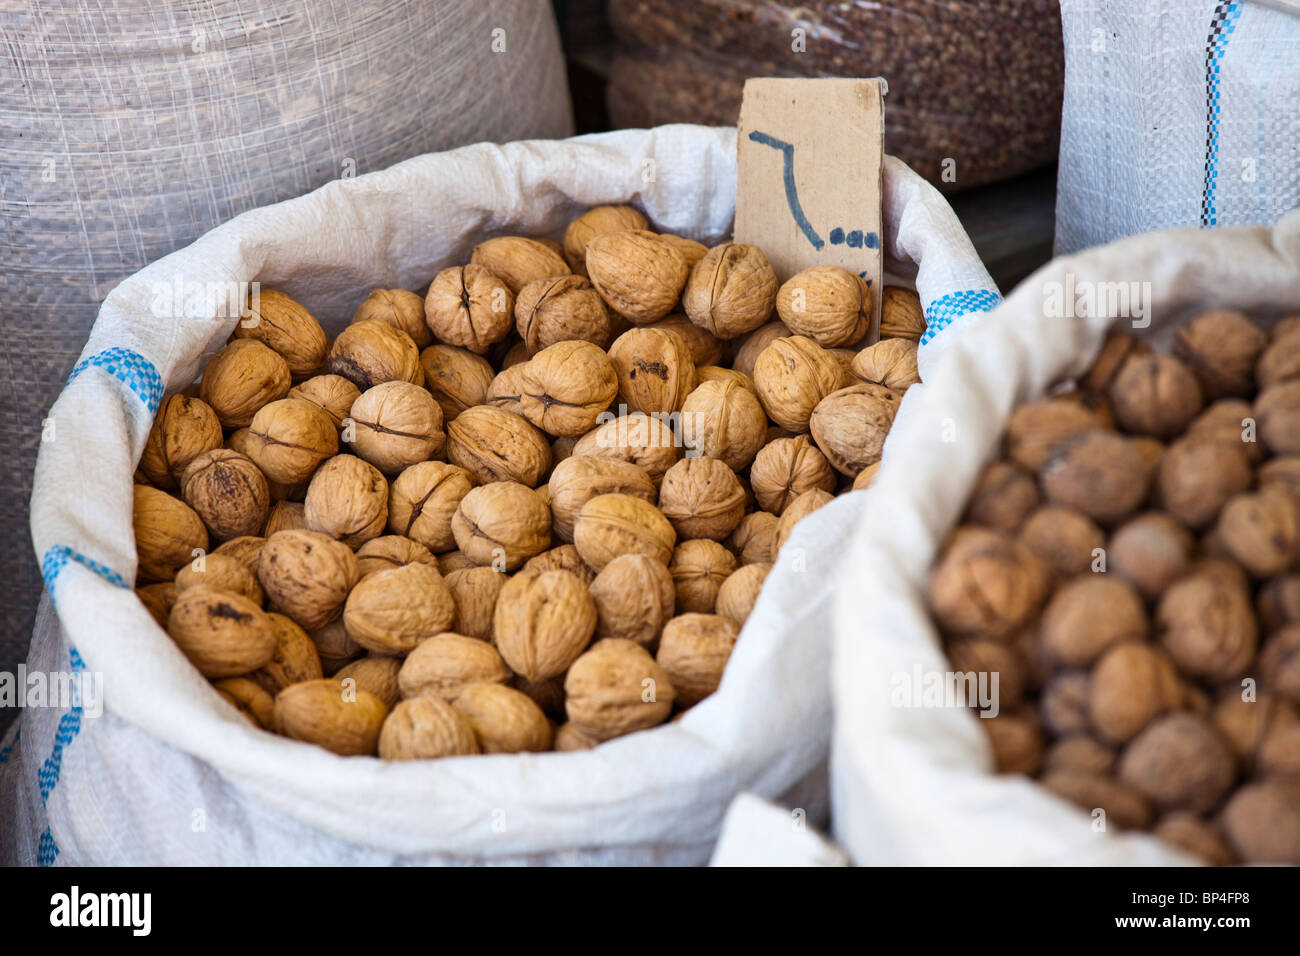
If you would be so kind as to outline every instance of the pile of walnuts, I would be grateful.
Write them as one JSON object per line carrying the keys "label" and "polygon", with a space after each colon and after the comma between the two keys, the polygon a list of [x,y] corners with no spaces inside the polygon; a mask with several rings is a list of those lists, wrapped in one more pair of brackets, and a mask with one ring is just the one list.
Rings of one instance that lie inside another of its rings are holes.
{"label": "pile of walnuts", "polygon": [[281,292],[266,290],[194,387],[164,398],[138,467],[134,515],[140,598],[196,668],[255,725],[344,754],[403,759],[482,753],[581,749],[661,723],[713,693],[772,563],[797,522],[839,493],[869,483],[903,392],[917,380],[916,343],[925,327],[916,295],[900,288],[883,290],[884,340],[867,346],[874,297],[862,279],[842,269],[817,266],[781,284],[758,247],[727,242],[713,248],[650,230],[643,214],[629,207],[598,207],[571,222],[561,243],[522,237],[493,238],[475,247],[469,264],[440,271],[423,297],[405,290],[374,290],[332,343],[307,309]]}
{"label": "pile of walnuts", "polygon": [[999,771],[1036,775],[1047,789],[1122,828],[1146,829],[1210,862],[1300,862],[1300,317],[1284,320],[1268,334],[1238,311],[1206,312],[1178,329],[1171,356],[1125,334],[1113,333],[1075,389],[1017,407],[1007,424],[1002,458],[987,467],[974,490],[963,525],[954,530],[930,574],[929,603],[956,672],[999,674],[1000,714],[978,721],[988,733]]}

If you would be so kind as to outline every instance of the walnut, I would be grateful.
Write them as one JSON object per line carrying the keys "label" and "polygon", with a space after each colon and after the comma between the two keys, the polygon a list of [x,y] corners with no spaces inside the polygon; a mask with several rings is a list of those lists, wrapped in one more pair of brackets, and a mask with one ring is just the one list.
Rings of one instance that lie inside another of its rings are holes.
{"label": "walnut", "polygon": [[385,760],[406,760],[429,759],[475,754],[481,751],[470,721],[451,704],[436,698],[422,697],[399,702],[392,710],[384,721],[378,742],[378,755]]}
{"label": "walnut", "polygon": [[1112,647],[1102,655],[1093,668],[1090,682],[1089,711],[1092,726],[1107,740],[1120,744],[1128,742],[1160,714],[1178,709],[1182,700],[1182,691],[1173,663],[1163,651],[1148,644],[1122,643]]}
{"label": "walnut", "polygon": [[338,452],[338,434],[329,414],[316,404],[296,398],[285,398],[265,405],[258,411],[250,425],[246,443],[247,455],[270,480],[287,486],[307,481],[321,462]]}
{"label": "walnut", "polygon": [[459,549],[478,565],[513,571],[531,557],[545,550],[550,545],[550,512],[542,498],[535,492],[521,484],[510,482],[492,482],[472,489],[464,496],[452,520],[452,531]]}
{"label": "walnut", "polygon": [[672,556],[676,534],[670,522],[656,507],[633,495],[613,493],[595,496],[584,504],[574,525],[574,543],[586,563],[598,573],[617,556],[632,553],[649,555],[667,566]]}
{"label": "walnut", "polygon": [[347,326],[334,341],[330,351],[327,366],[329,372],[348,379],[362,391],[386,382],[397,381],[423,385],[424,378],[419,359],[419,350],[409,335],[383,321],[367,320]]}
{"label": "walnut", "polygon": [[1119,434],[1101,429],[1081,432],[1058,444],[1042,468],[1040,477],[1046,497],[1051,503],[1075,508],[1104,525],[1112,525],[1124,519],[1146,500],[1151,476],[1141,454],[1131,441]]}
{"label": "walnut", "polygon": [[418,294],[404,289],[376,289],[371,291],[368,297],[357,309],[353,318],[353,323],[372,320],[383,321],[404,332],[415,342],[417,348],[423,349],[431,344],[432,335],[425,319],[425,302]]}
{"label": "walnut", "polygon": [[376,755],[381,728],[388,712],[382,701],[362,689],[349,694],[334,679],[322,679],[295,684],[285,689],[274,699],[273,724],[276,732],[289,738],[317,745],[342,756]]}
{"label": "walnut", "polygon": [[949,539],[930,574],[928,594],[931,610],[940,627],[949,634],[975,636],[1008,636],[1029,621],[1041,605],[1046,594],[1046,573],[1039,559],[1026,548],[1000,533],[975,526],[964,526],[957,529]]}
{"label": "walnut", "polygon": [[834,496],[830,493],[819,489],[812,489],[797,496],[781,514],[773,535],[772,550],[769,561],[775,563],[777,557],[799,522],[809,515],[832,501]]}
{"label": "walnut", "polygon": [[656,658],[657,662],[667,674],[676,692],[676,702],[684,708],[692,706],[716,690],[739,634],[739,626],[727,618],[709,613],[685,613],[668,621],[664,628]]}
{"label": "walnut", "polygon": [[554,738],[554,750],[558,752],[589,750],[599,745],[600,742],[579,731],[572,723],[564,722],[556,730]]}
{"label": "walnut", "polygon": [[491,641],[492,622],[497,598],[508,576],[490,567],[475,567],[444,571],[444,580],[451,592],[456,605],[456,626],[461,634],[484,641]]}
{"label": "walnut", "polygon": [[1287,574],[1274,578],[1263,585],[1257,595],[1256,610],[1262,630],[1267,633],[1296,624],[1300,624],[1300,574]]}
{"label": "walnut", "polygon": [[1222,812],[1221,822],[1229,843],[1243,863],[1263,863],[1300,864],[1300,786],[1292,781],[1276,779],[1244,785],[1234,793]]}
{"label": "walnut", "polygon": [[600,234],[633,231],[646,231],[650,226],[645,216],[633,207],[622,205],[593,207],[570,223],[565,232],[563,247],[566,260],[577,274],[586,275],[586,250],[590,241]]}
{"label": "walnut", "polygon": [[679,441],[671,426],[660,418],[642,413],[632,413],[605,421],[579,439],[573,448],[573,456],[595,456],[625,461],[642,467],[656,486],[668,469],[679,458]]}
{"label": "walnut", "polygon": [[227,449],[216,449],[205,453],[192,460],[181,476],[181,494],[185,501],[198,515],[214,538],[219,540],[260,533],[265,522],[270,503],[269,491],[264,475],[247,456]]}
{"label": "walnut", "polygon": [[[751,378],[744,373],[730,368],[710,365],[697,365],[696,371],[698,385],[710,382],[737,387],[744,390],[757,397],[757,390]],[[766,428],[766,419],[764,418],[764,431]]]}
{"label": "walnut", "polygon": [[463,468],[479,483],[511,481],[533,487],[539,484],[550,467],[550,446],[543,434],[521,416],[502,409],[489,406],[479,406],[465,411],[447,426],[447,457],[453,463]]}
{"label": "walnut", "polygon": [[374,466],[352,455],[340,454],[322,464],[311,479],[304,503],[304,517],[308,528],[340,540],[354,549],[369,540],[380,535],[386,526],[388,514],[388,483]]}
{"label": "walnut", "polygon": [[671,712],[676,693],[667,673],[644,648],[630,640],[608,638],[596,642],[570,668],[564,682],[566,712],[573,729],[592,740],[600,742],[661,724]]}
{"label": "walnut", "polygon": [[1042,764],[1046,745],[1042,729],[1036,721],[1027,716],[1008,713],[1001,713],[993,717],[980,719],[979,724],[988,737],[994,758],[994,765],[998,773],[1031,775],[1037,772]]}
{"label": "walnut", "polygon": [[826,348],[850,345],[862,339],[869,329],[873,309],[871,293],[864,280],[856,274],[836,266],[822,265],[807,268],[793,276],[780,286],[775,299],[775,307],[783,322],[794,334],[807,336]]}
{"label": "walnut", "polygon": [[681,336],[670,330],[646,327],[631,329],[619,337],[610,347],[609,356],[616,374],[619,400],[633,412],[653,413],[678,411],[686,397],[696,385],[695,366],[689,347]]}
{"label": "walnut", "polygon": [[752,379],[758,357],[775,339],[792,337],[793,333],[783,322],[776,320],[765,324],[747,335],[732,341],[733,353],[732,369]]}
{"label": "walnut", "polygon": [[858,384],[835,391],[821,400],[813,410],[809,422],[814,439],[829,461],[841,473],[852,479],[866,467],[880,460],[884,443],[898,408],[900,395],[878,385]]}
{"label": "walnut", "polygon": [[666,566],[652,557],[641,554],[627,554],[613,558],[596,576],[588,589],[597,611],[596,637],[628,639],[647,649],[654,649],[664,624],[673,616],[676,597],[674,581]]}
{"label": "walnut", "polygon": [[1109,570],[1128,580],[1148,600],[1156,600],[1170,583],[1190,568],[1195,541],[1184,527],[1162,512],[1148,512],[1131,519],[1113,533],[1108,548]]}
{"label": "walnut", "polygon": [[308,630],[319,630],[340,616],[348,594],[360,578],[359,564],[353,552],[345,545],[317,532],[302,530],[278,532],[267,539],[259,557],[257,577],[271,604]]}
{"label": "walnut", "polygon": [[343,419],[347,417],[353,404],[362,393],[356,385],[340,375],[325,374],[312,377],[292,388],[287,396],[291,399],[296,399],[308,402],[316,406],[326,413],[336,431],[343,427]]}
{"label": "walnut", "polygon": [[687,539],[679,542],[674,549],[668,569],[673,580],[676,594],[676,609],[679,614],[692,612],[710,614],[714,611],[720,587],[736,568],[735,557],[718,542],[707,539]]}
{"label": "walnut", "polygon": [[1046,789],[1091,814],[1099,808],[1105,812],[1107,822],[1121,829],[1145,829],[1151,824],[1152,812],[1149,804],[1141,794],[1129,787],[1106,776],[1074,770],[1055,770],[1042,777],[1039,782]]}
{"label": "walnut", "polygon": [[1206,396],[1212,399],[1224,396],[1249,396],[1255,389],[1254,375],[1256,363],[1268,342],[1268,335],[1241,312],[1229,310],[1216,310],[1201,315],[1180,327],[1174,335],[1173,354],[1186,363],[1197,377]]}
{"label": "walnut", "polygon": [[685,458],[675,464],[664,474],[657,504],[681,538],[707,538],[720,541],[729,535],[744,515],[745,503],[744,491],[732,470],[723,462],[710,458]]}
{"label": "walnut", "polygon": [[1105,339],[1091,367],[1080,380],[1081,386],[1088,392],[1099,395],[1107,392],[1124,363],[1132,356],[1149,355],[1152,350],[1148,344],[1125,332],[1111,331]]}
{"label": "walnut", "polygon": [[1143,795],[1162,811],[1183,810],[1204,814],[1218,804],[1235,782],[1236,772],[1233,756],[1227,745],[1209,722],[1201,717],[1186,713],[1175,713],[1156,718],[1126,747],[1119,760],[1116,774],[1119,781]]}
{"label": "walnut", "polygon": [[767,511],[757,511],[745,516],[725,544],[736,556],[741,567],[757,563],[769,563],[772,552],[772,544],[778,522],[777,516]]}
{"label": "walnut", "polygon": [[993,462],[985,468],[978,480],[967,507],[966,521],[989,526],[1009,533],[1014,532],[1040,503],[1037,485],[1033,477],[1014,462],[1003,460]]}
{"label": "walnut", "polygon": [[757,358],[753,376],[760,401],[769,418],[784,428],[797,432],[807,431],[814,407],[830,394],[846,386],[848,382],[841,365],[829,352],[802,335],[774,340]]}
{"label": "walnut", "polygon": [[271,728],[273,713],[273,696],[254,681],[246,677],[231,677],[214,681],[212,685],[219,695],[238,710],[255,727],[265,730]]}
{"label": "walnut", "polygon": [[880,335],[881,339],[900,338],[918,342],[925,332],[927,327],[919,296],[914,291],[896,286],[885,286],[882,291]]}
{"label": "walnut", "polygon": [[1240,674],[1254,658],[1258,635],[1249,594],[1244,587],[1227,576],[1211,570],[1194,570],[1169,586],[1160,599],[1156,612],[1156,623],[1159,640],[1181,670],[1188,674],[1213,680],[1227,680]]}
{"label": "walnut", "polygon": [[420,360],[425,376],[425,383],[442,410],[444,422],[450,422],[465,409],[486,403],[489,387],[495,374],[488,360],[468,350],[447,345],[434,344],[420,352]]}
{"label": "walnut", "polygon": [[453,706],[465,716],[473,729],[482,753],[505,753],[540,752],[550,749],[553,737],[552,728],[544,713],[528,696],[517,690],[497,683],[476,683],[468,686],[456,697]]}
{"label": "walnut", "polygon": [[384,535],[370,540],[361,545],[356,551],[360,574],[364,577],[376,571],[394,569],[416,563],[424,564],[438,571],[437,560],[425,546],[409,538],[399,535]]}
{"label": "walnut", "polygon": [[[1277,455],[1300,455],[1300,379],[1292,379],[1263,389],[1257,398],[1254,407],[1260,437],[1269,450]],[[1300,335],[1293,337],[1300,341]]]}
{"label": "walnut", "polygon": [[777,295],[778,281],[770,264],[760,249],[753,245],[725,242],[712,248],[692,269],[682,296],[684,309],[690,320],[720,339],[732,339],[756,329],[767,322],[772,313]]}
{"label": "walnut", "polygon": [[1262,679],[1273,692],[1295,704],[1300,704],[1300,627],[1290,626],[1275,633],[1266,640],[1261,650],[1259,661],[1259,668]]}
{"label": "walnut", "polygon": [[883,340],[856,353],[851,363],[851,370],[854,376],[865,383],[882,386],[902,395],[911,385],[920,383],[917,359],[918,350],[916,343],[908,339],[894,338]]}
{"label": "walnut", "polygon": [[1284,493],[1276,490],[1238,494],[1227,502],[1220,514],[1215,530],[1218,543],[1237,563],[1257,578],[1267,578],[1287,570],[1300,555],[1300,505]]}
{"label": "walnut", "polygon": [[1086,667],[1115,645],[1130,641],[1144,641],[1148,635],[1149,625],[1144,605],[1136,589],[1123,580],[1106,575],[1086,573],[1069,580],[1052,595],[1043,612],[1040,635],[1044,649],[1054,659],[1069,667]]}
{"label": "walnut", "polygon": [[645,469],[638,465],[616,459],[586,456],[574,456],[566,459],[555,467],[550,479],[550,505],[555,533],[563,541],[572,541],[575,521],[583,505],[597,495],[613,493],[628,494],[654,504],[656,500],[656,489]]}
{"label": "walnut", "polygon": [[247,674],[264,666],[272,659],[276,645],[275,628],[258,604],[239,594],[203,585],[198,585],[178,592],[169,614],[167,630],[175,643],[200,673],[207,677],[229,677]]}
{"label": "walnut", "polygon": [[684,256],[672,243],[644,229],[602,233],[589,241],[586,248],[586,266],[592,284],[610,309],[637,325],[645,325],[663,318],[672,311],[686,283],[688,270]]}
{"label": "walnut", "polygon": [[590,643],[597,621],[596,607],[583,581],[575,574],[561,569],[538,573],[522,572],[508,581],[502,589],[494,612],[493,639],[504,660],[515,673],[534,683],[562,675]]}
{"label": "walnut", "polygon": [[486,683],[507,684],[513,676],[498,650],[486,641],[452,632],[442,632],[429,637],[412,650],[401,665],[397,678],[400,695],[404,700],[422,696],[432,696],[451,702],[471,684]]}
{"label": "walnut", "polygon": [[689,270],[695,266],[709,252],[708,247],[697,241],[673,234],[661,232],[660,237],[671,244],[684,256]]}
{"label": "walnut", "polygon": [[1054,734],[1060,736],[1089,733],[1091,729],[1090,703],[1091,693],[1091,676],[1088,671],[1057,671],[1044,685],[1039,700],[1039,714],[1044,725]]}
{"label": "walnut", "polygon": [[1063,771],[1108,777],[1112,772],[1116,757],[1114,752],[1096,740],[1083,734],[1075,734],[1060,738],[1048,748],[1043,761],[1043,769],[1048,773]]}
{"label": "walnut", "polygon": [[825,455],[804,434],[793,438],[780,438],[767,444],[758,453],[750,470],[750,482],[758,504],[765,510],[780,516],[794,499],[805,492],[815,489],[830,491],[835,488],[835,474]]}
{"label": "walnut", "polygon": [[521,289],[514,306],[514,323],[529,352],[534,353],[563,341],[582,340],[604,349],[612,339],[613,320],[603,301],[587,279],[577,275],[567,275],[532,281]]}
{"label": "walnut", "polygon": [[457,466],[435,461],[422,461],[405,468],[392,482],[388,505],[387,527],[390,531],[417,541],[434,553],[449,551],[456,547],[451,527],[452,517],[464,497],[475,484],[467,471]]}
{"label": "walnut", "polygon": [[[471,264],[481,267],[503,280],[510,293],[517,296],[523,287],[532,281],[570,274],[571,270],[560,253],[539,240],[512,236],[506,236],[490,239],[474,247],[471,257]],[[512,307],[505,309],[507,316],[512,311]]]}
{"label": "walnut", "polygon": [[259,342],[251,339],[237,339],[218,352],[205,367],[200,385],[200,397],[213,411],[223,427],[236,428],[249,425],[258,409],[270,402],[285,397],[291,386],[291,373],[288,364],[281,355]]}
{"label": "walnut", "polygon": [[139,464],[141,470],[151,483],[162,490],[174,489],[180,474],[193,459],[206,452],[222,447],[223,441],[222,427],[214,411],[203,400],[173,393],[164,398],[149,433]]}
{"label": "walnut", "polygon": [[248,676],[273,696],[291,684],[322,678],[323,674],[320,658],[314,642],[300,626],[290,618],[283,614],[271,612],[266,615],[272,623],[276,639],[276,647],[270,661],[259,670],[252,673]]}
{"label": "walnut", "polygon": [[543,349],[530,361],[519,366],[521,390],[519,398],[520,414],[538,428],[550,435],[579,436],[595,427],[597,420],[615,398],[619,384],[612,358],[590,342],[574,340],[561,342]]}
{"label": "walnut", "polygon": [[521,571],[538,574],[554,570],[564,570],[577,576],[585,586],[590,586],[596,574],[585,564],[575,546],[571,544],[564,544],[540,553],[530,559],[522,566]]}
{"label": "walnut", "polygon": [[320,372],[325,362],[328,346],[327,338],[319,323],[306,308],[283,292],[262,288],[253,302],[249,316],[236,325],[234,332],[234,340],[255,340],[273,350],[285,359],[294,380],[303,380]]}
{"label": "walnut", "polygon": [[855,491],[860,491],[869,488],[876,478],[882,465],[882,461],[878,461],[861,470],[851,483],[850,490]]}
{"label": "walnut", "polygon": [[749,466],[764,443],[767,419],[755,393],[731,380],[718,380],[701,384],[688,394],[681,405],[682,436],[686,447],[695,452],[721,461],[734,471],[740,471]]}
{"label": "walnut", "polygon": [[1255,368],[1255,379],[1261,389],[1266,389],[1286,381],[1300,378],[1300,326],[1296,325],[1292,316],[1274,328],[1270,342],[1260,355]]}
{"label": "walnut", "polygon": [[523,409],[522,398],[528,386],[526,380],[528,366],[531,360],[503,368],[492,380],[487,389],[485,404],[522,416]]}
{"label": "walnut", "polygon": [[1188,435],[1170,444],[1162,457],[1155,479],[1161,506],[1185,525],[1194,529],[1202,528],[1214,521],[1224,504],[1235,495],[1248,489],[1252,482],[1252,468],[1240,445],[1229,445],[1213,439]]}
{"label": "walnut", "polygon": [[343,432],[356,454],[387,475],[395,475],[413,464],[426,461],[444,447],[446,436],[443,431],[442,411],[428,391],[422,387],[405,382],[392,381],[380,384],[366,390],[354,404],[349,416],[352,427]]}
{"label": "walnut", "polygon": [[1150,353],[1130,357],[1119,370],[1107,393],[1111,401],[1117,422],[1129,432],[1167,439],[1179,434],[1204,406],[1204,395],[1198,380],[1186,363],[1171,356]]}
{"label": "walnut", "polygon": [[514,324],[513,314],[515,306],[514,292],[505,279],[482,265],[469,265],[445,269],[436,276],[430,285],[424,305],[425,317],[428,327],[439,341],[480,354],[486,353],[495,344],[506,338]]}
{"label": "walnut", "polygon": [[402,664],[401,658],[373,654],[352,662],[341,668],[332,676],[347,689],[364,691],[373,695],[380,700],[391,710],[400,700],[398,677]]}
{"label": "walnut", "polygon": [[1173,812],[1164,816],[1157,822],[1152,831],[1154,836],[1212,866],[1230,866],[1237,861],[1218,825],[1187,812]]}
{"label": "walnut", "polygon": [[752,611],[767,576],[771,569],[771,564],[765,562],[748,564],[738,568],[723,581],[718,591],[715,604],[716,613],[733,621],[738,627],[742,627]]}
{"label": "walnut", "polygon": [[1029,470],[1037,472],[1043,467],[1055,449],[1066,440],[1085,431],[1096,428],[1102,424],[1095,412],[1076,402],[1058,397],[1054,397],[1020,405],[1013,410],[1007,423],[1004,441],[1007,456]]}
{"label": "walnut", "polygon": [[365,651],[348,636],[341,616],[335,620],[321,628],[310,631],[309,635],[317,650],[324,676],[333,676],[347,665],[364,656]]}
{"label": "walnut", "polygon": [[463,570],[478,567],[470,557],[458,549],[437,556],[439,569],[445,576],[457,570]]}
{"label": "walnut", "polygon": [[726,342],[714,336],[707,330],[696,325],[684,314],[671,314],[647,327],[677,333],[685,342],[690,351],[692,361],[695,366],[708,365],[716,366],[722,363],[729,352]]}
{"label": "walnut", "polygon": [[[1009,708],[1019,703],[1027,681],[1026,663],[1016,649],[996,640],[988,639],[967,639],[951,642],[947,649],[950,662],[954,671],[962,674],[997,675],[997,701],[1002,708]],[[972,705],[977,702],[973,699],[967,702]]]}
{"label": "walnut", "polygon": [[277,501],[271,507],[261,533],[263,538],[268,537],[276,532],[285,530],[306,529],[305,508],[302,503],[287,501]]}
{"label": "walnut", "polygon": [[237,558],[230,555],[213,552],[184,566],[177,572],[174,584],[177,593],[201,584],[215,590],[226,591],[242,595],[260,607],[265,598],[255,572]]}
{"label": "walnut", "polygon": [[1214,402],[1192,421],[1184,434],[1184,438],[1202,438],[1211,439],[1240,449],[1252,465],[1258,463],[1263,456],[1263,447],[1255,438],[1255,429],[1249,427],[1254,421],[1254,414],[1251,404],[1243,399],[1223,398]]}
{"label": "walnut", "polygon": [[167,626],[168,616],[178,590],[173,582],[169,581],[139,586],[134,590],[137,596],[159,626],[165,630]]}

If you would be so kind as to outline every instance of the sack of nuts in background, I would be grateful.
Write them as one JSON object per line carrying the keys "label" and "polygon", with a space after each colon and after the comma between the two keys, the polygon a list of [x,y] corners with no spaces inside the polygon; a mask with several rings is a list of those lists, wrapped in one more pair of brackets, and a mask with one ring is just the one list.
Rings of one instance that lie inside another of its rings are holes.
{"label": "sack of nuts in background", "polygon": [[[1024,282],[987,321],[954,344],[891,432],[891,457],[867,501],[838,598],[832,680],[836,713],[832,780],[834,835],[856,862],[873,864],[1146,865],[1293,859],[1300,840],[1300,791],[1294,787],[1294,736],[1285,726],[1296,687],[1286,660],[1292,646],[1286,572],[1300,546],[1295,507],[1281,490],[1295,463],[1293,325],[1300,310],[1300,216],[1297,212],[1270,229],[1180,230],[1137,236],[1048,264]],[[987,685],[957,699],[949,690],[971,673],[988,675]]]}
{"label": "sack of nuts in background", "polygon": [[[565,327],[590,301],[590,288],[569,280],[536,297],[524,274],[589,206],[634,203],[658,232],[690,238],[667,263],[726,238],[735,206],[735,129],[672,127],[551,142],[481,145],[424,157],[244,215],[124,282],[108,299],[78,368],[51,415],[55,429],[37,472],[32,529],[49,588],[29,662],[31,672],[90,676],[102,699],[29,709],[0,747],[1,858],[40,863],[263,863],[518,862],[693,863],[706,861],[730,798],[745,788],[824,819],[829,721],[827,661],[834,574],[863,496],[845,493],[788,534],[800,558],[769,573],[718,687],[679,668],[681,719],[574,753],[516,752],[588,745],[579,726],[504,721],[498,737],[479,715],[535,711],[526,693],[570,663],[569,628],[583,641],[592,610],[574,586],[573,551],[602,571],[631,535],[659,561],[673,540],[668,518],[636,497],[669,462],[584,470],[583,457],[538,493],[553,450],[523,417],[558,435],[580,433],[615,387],[627,404],[674,404],[700,391],[670,372],[687,367],[680,335],[650,329],[609,351],[566,341]],[[989,309],[997,294],[950,209],[933,189],[895,159],[885,162],[883,241],[892,273],[914,281],[941,337],[920,347],[918,362],[942,345],[968,310]],[[697,509],[696,492],[749,455],[748,430],[714,432],[717,458],[690,458],[658,500],[695,546],[678,563],[676,603],[709,602],[717,533],[736,515]],[[198,306],[161,319],[158,304],[189,302],[189,286],[257,281],[271,326],[250,333]],[[475,350],[501,332],[481,270],[499,272],[531,316],[513,355],[475,363]],[[511,578],[495,605],[513,642],[484,642],[495,622],[477,613],[475,574],[498,547],[510,571],[533,559],[557,562]],[[768,403],[844,453],[837,467],[857,471],[849,415],[817,416],[794,380],[786,400]],[[726,338],[755,321],[742,283],[682,306]],[[601,295],[629,320],[657,322],[673,301],[621,301],[617,273],[592,260],[592,240],[585,265]],[[327,674],[350,669],[362,706],[343,715],[316,681],[315,663]],[[450,346],[415,347],[403,303],[431,283],[424,318]],[[850,368],[805,337],[780,338],[773,354],[805,354],[839,384]],[[887,348],[854,373],[902,389],[911,378]],[[550,621],[546,654],[536,654],[530,607],[573,607]],[[424,755],[435,743],[440,752],[511,750],[510,754],[393,761],[339,754]],[[856,331],[810,311],[805,332],[831,342]],[[210,535],[205,574],[221,578],[220,598],[185,563]],[[459,717],[431,699],[472,672],[479,681],[458,696]],[[427,520],[428,488],[457,504],[451,523]],[[700,396],[705,416],[732,385],[724,368]],[[297,630],[312,630],[318,663],[276,649],[301,644]],[[265,512],[266,543],[250,576],[250,534]],[[616,606],[621,575],[611,573],[592,601]],[[596,478],[620,491],[572,507]],[[558,544],[570,533],[576,544],[545,553],[550,508]],[[435,742],[413,732],[442,719],[449,733]],[[153,426],[164,394],[177,429]],[[419,640],[454,617],[463,633]],[[793,516],[813,511],[829,494],[811,492]],[[631,730],[603,711],[605,737]],[[268,712],[265,687],[289,683]],[[385,696],[411,697],[400,704],[384,719]],[[666,374],[637,378],[637,368],[663,365]],[[756,489],[780,506],[781,485]],[[389,655],[408,655],[394,682]],[[868,385],[847,389],[850,412]],[[286,615],[259,610],[265,596]],[[321,321],[316,331],[293,302]]]}

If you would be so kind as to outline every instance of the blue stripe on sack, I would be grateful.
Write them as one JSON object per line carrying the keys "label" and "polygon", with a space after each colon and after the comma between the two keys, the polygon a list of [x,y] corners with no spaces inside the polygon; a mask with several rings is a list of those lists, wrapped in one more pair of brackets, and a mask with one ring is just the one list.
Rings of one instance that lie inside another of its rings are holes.
{"label": "blue stripe on sack", "polygon": [[96,354],[78,364],[70,374],[67,384],[71,384],[87,368],[100,368],[127,385],[154,414],[158,410],[165,388],[161,377],[153,363],[134,351],[119,347],[113,347]]}
{"label": "blue stripe on sack", "polygon": [[1206,71],[1207,139],[1201,227],[1217,226],[1216,192],[1217,188],[1220,126],[1220,68],[1229,38],[1235,30],[1243,9],[1242,0],[1229,0],[1218,5],[1213,15],[1206,50]]}
{"label": "blue stripe on sack", "polygon": [[129,584],[122,575],[107,566],[63,545],[55,545],[48,550],[42,560],[41,571],[46,589],[54,600],[54,584],[62,570],[71,562],[79,563],[117,587],[130,588]]}
{"label": "blue stripe on sack", "polygon": [[[50,757],[46,759],[37,773],[38,783],[43,807],[47,807],[49,797],[60,779],[63,753],[79,733],[82,723],[82,704],[79,696],[75,696],[68,712],[60,718]],[[38,865],[44,867],[52,865],[59,854],[59,849],[48,826],[40,835],[38,847]],[[85,664],[76,648],[72,645],[69,649],[70,670],[77,672],[85,671]]]}
{"label": "blue stripe on sack", "polygon": [[927,327],[925,332],[920,340],[920,344],[925,344],[932,340],[938,332],[949,325],[955,319],[973,312],[985,312],[993,310],[1003,299],[995,291],[978,289],[953,292],[931,301],[925,312]]}
{"label": "blue stripe on sack", "polygon": [[0,766],[8,763],[11,758],[13,749],[19,742],[21,738],[21,730],[15,732],[14,739],[12,743],[0,749]]}

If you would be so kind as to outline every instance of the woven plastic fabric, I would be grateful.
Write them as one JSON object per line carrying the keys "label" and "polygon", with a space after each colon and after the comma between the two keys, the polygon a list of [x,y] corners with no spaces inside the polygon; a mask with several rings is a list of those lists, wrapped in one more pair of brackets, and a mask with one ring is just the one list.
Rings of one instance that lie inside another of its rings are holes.
{"label": "woven plastic fabric", "polygon": [[[86,3],[32,3],[0,1],[0,179],[0,252],[3,256],[0,321],[0,461],[0,532],[8,545],[0,551],[0,669],[11,671],[24,656],[42,585],[28,542],[27,502],[45,414],[68,376],[104,297],[120,280],[245,210],[301,195],[329,181],[379,169],[411,156],[468,143],[569,135],[572,127],[564,64],[550,4],[544,0],[435,3],[418,0],[203,0],[92,0]],[[0,727],[14,715],[0,708]]]}
{"label": "woven plastic fabric", "polygon": [[1067,64],[1057,197],[1056,253],[1066,254],[1148,230],[1190,226],[1271,225],[1300,202],[1300,17],[1247,0],[1061,0]]}

